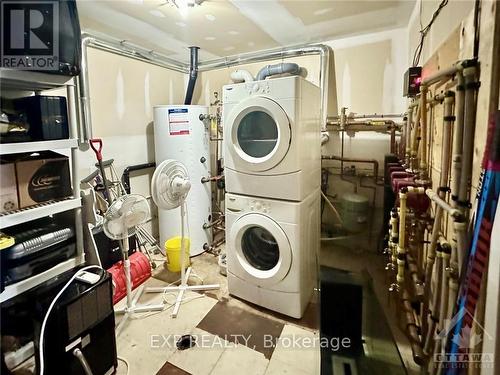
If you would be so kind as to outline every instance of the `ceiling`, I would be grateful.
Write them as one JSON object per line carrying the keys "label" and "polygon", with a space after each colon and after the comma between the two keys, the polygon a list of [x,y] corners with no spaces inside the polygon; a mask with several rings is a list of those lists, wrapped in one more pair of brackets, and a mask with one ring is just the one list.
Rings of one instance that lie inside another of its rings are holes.
{"label": "ceiling", "polygon": [[165,0],[77,0],[82,30],[129,41],[181,61],[188,61],[187,46],[194,45],[201,47],[200,59],[204,60],[241,53],[303,43],[326,41],[347,36],[363,34],[407,25],[415,0],[392,0],[388,1],[364,0],[339,1],[335,0],[310,1],[306,0],[204,0],[201,5],[182,11]]}

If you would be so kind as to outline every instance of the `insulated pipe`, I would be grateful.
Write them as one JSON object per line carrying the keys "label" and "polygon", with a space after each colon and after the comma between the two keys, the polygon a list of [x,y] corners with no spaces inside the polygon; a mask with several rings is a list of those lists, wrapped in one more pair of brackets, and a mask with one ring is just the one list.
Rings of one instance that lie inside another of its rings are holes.
{"label": "insulated pipe", "polygon": [[[433,336],[436,326],[436,322],[439,318],[439,301],[443,279],[442,268],[443,270],[443,260],[441,248],[438,244],[441,228],[443,209],[442,205],[436,204],[436,208],[435,212],[431,238],[427,253],[427,260],[425,271],[423,319],[428,319],[427,332],[424,332],[425,338],[424,353],[429,354],[432,352]],[[441,171],[437,197],[443,202],[448,190],[448,180],[450,163],[451,143],[452,127],[455,119],[453,115],[454,98],[454,93],[450,91],[446,91],[444,99],[443,124],[443,140],[441,152]],[[433,294],[433,300],[430,301],[433,273],[436,280],[436,289]],[[436,260],[435,271],[434,273],[434,264]]]}
{"label": "insulated pipe", "polygon": [[[447,92],[444,103],[443,122],[443,142],[441,152],[441,171],[438,192],[439,199],[444,200],[446,193],[448,190],[448,182],[450,158],[450,145],[452,128],[454,120],[453,114],[454,94],[451,92]],[[443,213],[443,207],[439,205],[436,205],[435,215],[430,243],[428,248],[427,263],[425,271],[425,296],[428,300],[430,293],[430,287],[435,257],[435,252],[438,241],[441,228],[441,224]]]}
{"label": "insulated pipe", "polygon": [[[427,323],[428,331],[424,335],[425,338],[424,343],[424,353],[428,355],[433,352],[434,334],[436,330],[437,322],[439,321],[440,309],[440,305],[439,301],[441,297],[442,275],[441,271],[443,266],[443,255],[441,244],[438,244],[435,250],[435,264],[436,272],[435,289],[432,296],[432,301],[430,301],[430,309],[427,314]],[[429,304],[430,295],[425,296],[425,289],[427,289],[427,283],[424,289],[424,304]],[[424,307],[424,315],[421,319],[426,319],[425,314],[426,309]]]}
{"label": "insulated pipe", "polygon": [[474,139],[475,127],[476,107],[475,103],[477,86],[476,69],[475,65],[467,67],[462,71],[465,79],[465,99],[464,124],[462,158],[462,165],[460,179],[459,193],[457,202],[464,212],[469,206],[469,197],[473,155]]}
{"label": "insulated pipe", "polygon": [[215,69],[225,68],[245,64],[279,59],[283,59],[311,55],[320,55],[320,79],[321,101],[320,109],[321,117],[322,130],[326,130],[326,121],[328,113],[328,88],[329,68],[332,51],[330,47],[322,44],[313,44],[315,45],[306,44],[269,50],[247,53],[220,58],[199,63],[199,71],[207,71]]}
{"label": "insulated pipe", "polygon": [[451,78],[461,67],[460,62],[457,63],[445,69],[442,69],[438,71],[434,74],[427,77],[423,79],[421,83],[421,87],[424,86],[429,86],[431,85],[439,82],[446,79],[447,80]]}
{"label": "insulated pipe", "polygon": [[288,73],[294,75],[300,74],[300,68],[298,64],[294,63],[281,63],[272,65],[267,65],[260,69],[256,76],[257,81],[265,79],[270,76]]}
{"label": "insulated pipe", "polygon": [[451,254],[452,249],[450,244],[446,242],[443,238],[440,239],[442,254],[442,268],[441,272],[443,276],[442,282],[441,293],[440,299],[441,303],[439,314],[439,322],[438,326],[439,330],[444,329],[445,320],[449,318],[447,317],[448,307],[448,302],[450,274],[449,273]]}
{"label": "insulated pipe", "polygon": [[254,81],[254,78],[250,72],[246,70],[240,69],[241,70],[236,70],[232,72],[230,76],[233,81],[236,82],[250,82]]}
{"label": "insulated pipe", "polygon": [[408,112],[406,124],[405,145],[405,164],[408,168],[409,166],[410,155],[411,149],[411,139],[413,115],[413,110],[409,107]]}
{"label": "insulated pipe", "polygon": [[433,201],[440,207],[444,209],[448,214],[456,220],[462,219],[463,217],[461,211],[452,207],[445,201],[440,198],[437,193],[436,193],[431,189],[427,189],[425,192],[428,197]]}
{"label": "insulated pipe", "polygon": [[459,193],[459,189],[461,176],[462,160],[463,134],[464,130],[464,117],[465,97],[464,93],[465,87],[464,77],[461,70],[457,74],[458,83],[456,89],[456,123],[453,135],[452,162],[451,177],[451,193],[452,205],[456,208]]}
{"label": "insulated pipe", "polygon": [[420,94],[420,125],[421,123],[420,132],[420,154],[419,175],[419,179],[424,183],[426,182],[428,177],[427,174],[427,95],[428,89],[426,85],[422,84],[420,87],[421,96]]}
{"label": "insulated pipe", "polygon": [[401,288],[404,282],[404,272],[406,256],[406,246],[405,242],[406,232],[406,214],[407,192],[407,188],[402,188],[399,193],[400,204],[399,223],[399,240],[397,248],[397,259],[398,269],[396,279],[398,287]]}
{"label": "insulated pipe", "polygon": [[185,98],[184,104],[189,106],[192,102],[192,98],[197,78],[198,74],[198,53],[199,47],[195,46],[189,47],[190,51],[190,68],[188,85]]}
{"label": "insulated pipe", "polygon": [[420,132],[420,124],[419,126],[420,118],[420,102],[415,108],[414,124],[412,134],[411,144],[410,159],[410,164],[409,171],[412,172],[416,171],[417,167],[418,153],[418,147]]}

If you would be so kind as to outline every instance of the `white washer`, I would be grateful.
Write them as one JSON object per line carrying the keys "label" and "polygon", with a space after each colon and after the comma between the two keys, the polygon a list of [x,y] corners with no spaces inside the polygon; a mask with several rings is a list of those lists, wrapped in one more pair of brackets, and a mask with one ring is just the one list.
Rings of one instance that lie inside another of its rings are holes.
{"label": "white washer", "polygon": [[244,196],[226,193],[226,240],[228,289],[230,294],[264,307],[295,318],[301,318],[310,299],[317,277],[317,259],[320,243],[320,193],[317,189],[301,202],[284,201]]}
{"label": "white washer", "polygon": [[240,194],[281,199],[300,201],[320,186],[320,165],[321,159],[320,136],[320,91],[318,87],[298,75],[259,81],[226,85],[223,89],[224,153],[226,188],[228,192]]}

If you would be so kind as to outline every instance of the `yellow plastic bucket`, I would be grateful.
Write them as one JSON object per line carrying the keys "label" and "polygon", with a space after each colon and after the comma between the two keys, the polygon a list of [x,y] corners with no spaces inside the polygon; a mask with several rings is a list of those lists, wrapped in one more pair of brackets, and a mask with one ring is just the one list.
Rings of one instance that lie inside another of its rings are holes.
{"label": "yellow plastic bucket", "polygon": [[[166,262],[167,269],[171,272],[181,272],[181,261],[180,257],[181,251],[181,236],[177,236],[169,239],[165,243],[165,249],[167,254],[168,262]],[[186,269],[190,264],[190,238],[184,237],[185,258],[184,260]]]}

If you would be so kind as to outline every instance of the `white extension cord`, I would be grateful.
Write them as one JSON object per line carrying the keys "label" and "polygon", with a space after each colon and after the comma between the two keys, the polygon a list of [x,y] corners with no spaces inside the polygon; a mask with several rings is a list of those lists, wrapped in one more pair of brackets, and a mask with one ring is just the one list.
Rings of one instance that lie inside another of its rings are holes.
{"label": "white extension cord", "polygon": [[86,271],[90,269],[98,269],[102,270],[102,267],[95,265],[87,266],[77,271],[63,287],[52,301],[45,315],[42,325],[40,334],[39,345],[40,375],[44,375],[44,362],[43,345],[46,326],[49,316],[55,304],[62,294],[69,286],[80,274],[82,271]]}

